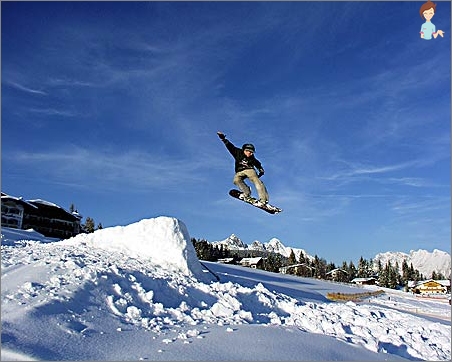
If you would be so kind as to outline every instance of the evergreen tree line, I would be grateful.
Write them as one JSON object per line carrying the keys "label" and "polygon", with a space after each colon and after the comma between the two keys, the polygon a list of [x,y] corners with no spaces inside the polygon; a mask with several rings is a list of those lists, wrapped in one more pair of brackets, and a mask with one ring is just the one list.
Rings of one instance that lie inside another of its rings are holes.
{"label": "evergreen tree line", "polygon": [[[84,233],[91,233],[97,230],[103,229],[103,227],[101,223],[98,224],[96,229],[94,219],[90,217],[86,217],[85,223],[83,224],[81,224],[81,232]],[[74,204],[71,204],[69,210],[71,213],[76,212],[77,212],[77,210]]]}
{"label": "evergreen tree line", "polygon": [[[263,256],[263,262],[259,269],[274,272],[280,272],[280,268],[286,267],[286,273],[304,277],[309,277],[335,281],[340,282],[350,282],[356,278],[375,278],[381,287],[396,289],[403,287],[408,291],[408,281],[412,281],[417,282],[425,279],[421,273],[405,260],[402,263],[401,274],[398,262],[393,265],[389,260],[384,266],[379,259],[377,266],[377,270],[374,270],[374,264],[372,260],[367,260],[360,256],[357,267],[352,261],[348,262],[344,261],[341,266],[336,266],[333,262],[328,263],[325,259],[321,258],[316,255],[312,258],[309,258],[301,251],[298,259],[292,249],[288,258],[287,258],[278,253],[262,251],[247,251],[249,250],[232,251],[222,245],[218,246],[214,245],[203,239],[198,239],[192,238],[191,240],[196,251],[199,260],[215,261],[226,258],[233,258],[232,263],[237,264],[243,257]],[[447,279],[441,273],[433,272],[430,278],[436,280]]]}
{"label": "evergreen tree line", "polygon": [[237,265],[242,258],[257,257],[259,256],[263,257],[263,264],[259,267],[263,270],[274,272],[279,272],[279,268],[287,264],[287,258],[277,253],[263,251],[249,250],[234,250],[232,251],[222,245],[216,246],[204,239],[200,239],[190,238],[197,254],[198,259],[208,261],[217,261],[220,259],[232,258],[232,263]]}

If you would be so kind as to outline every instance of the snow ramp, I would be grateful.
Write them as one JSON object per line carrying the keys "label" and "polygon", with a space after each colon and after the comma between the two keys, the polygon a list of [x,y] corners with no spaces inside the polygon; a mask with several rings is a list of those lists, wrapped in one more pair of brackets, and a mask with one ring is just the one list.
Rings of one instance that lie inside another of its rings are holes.
{"label": "snow ramp", "polygon": [[135,258],[143,258],[164,269],[176,272],[180,272],[186,275],[205,279],[202,267],[198,259],[189,234],[187,229],[184,223],[176,218],[164,216],[160,216],[155,218],[147,219],[125,226],[118,226],[97,230],[93,233],[87,234],[80,234],[72,238],[67,240],[67,242],[79,242],[96,248],[100,248],[115,252],[121,252]]}

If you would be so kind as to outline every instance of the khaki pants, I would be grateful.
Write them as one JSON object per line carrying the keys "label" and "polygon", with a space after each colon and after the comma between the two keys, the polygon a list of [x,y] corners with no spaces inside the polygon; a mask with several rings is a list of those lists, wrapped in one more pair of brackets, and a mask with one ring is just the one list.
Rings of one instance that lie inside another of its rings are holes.
{"label": "khaki pants", "polygon": [[249,178],[251,182],[255,185],[260,201],[265,202],[269,202],[269,197],[265,186],[262,181],[258,177],[256,171],[253,169],[245,169],[245,170],[237,172],[234,177],[233,182],[244,194],[246,196],[251,196],[251,190],[249,186],[244,182],[244,179]]}

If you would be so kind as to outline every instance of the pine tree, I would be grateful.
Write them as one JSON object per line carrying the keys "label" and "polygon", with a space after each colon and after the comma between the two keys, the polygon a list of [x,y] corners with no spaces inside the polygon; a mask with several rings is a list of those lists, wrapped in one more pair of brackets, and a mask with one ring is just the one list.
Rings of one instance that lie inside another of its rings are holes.
{"label": "pine tree", "polygon": [[396,279],[396,287],[402,285],[402,279],[399,270],[400,270],[399,266],[398,261],[395,262],[394,271]]}
{"label": "pine tree", "polygon": [[302,264],[306,263],[307,260],[304,255],[303,251],[300,251],[299,260],[299,264]]}
{"label": "pine tree", "polygon": [[343,261],[342,266],[341,268],[345,271],[349,272],[348,271],[348,266],[346,261]]}
{"label": "pine tree", "polygon": [[205,240],[197,240],[193,238],[192,237],[192,242],[194,246],[198,259],[203,260],[209,260],[210,258],[210,250],[208,242]]}
{"label": "pine tree", "polygon": [[316,254],[313,261],[314,274],[312,275],[317,278],[320,278],[325,279],[326,273],[326,263],[325,259],[321,259]]}
{"label": "pine tree", "polygon": [[389,270],[389,287],[393,289],[396,289],[399,284],[399,278],[400,280],[398,269],[398,263],[397,260],[394,267],[391,266]]}
{"label": "pine tree", "polygon": [[351,260],[348,266],[349,280],[349,281],[354,280],[352,279],[356,278],[357,272],[356,268],[353,262]]}
{"label": "pine tree", "polygon": [[282,260],[282,256],[279,254],[271,253],[264,259],[263,268],[264,270],[277,273],[279,272],[279,268],[283,265]]}
{"label": "pine tree", "polygon": [[[293,250],[292,248],[288,259],[288,265],[293,265],[297,264],[296,258]],[[295,274],[297,270],[297,268],[290,268],[288,271],[289,274]]]}
{"label": "pine tree", "polygon": [[294,251],[293,250],[292,248],[288,259],[288,264],[291,265],[295,264],[297,263]]}
{"label": "pine tree", "polygon": [[379,285],[383,287],[389,287],[389,266],[390,262],[388,263],[383,267],[382,266],[380,260],[379,262],[379,268],[381,268],[381,270],[379,273]]}
{"label": "pine tree", "polygon": [[94,219],[90,218],[92,217],[87,217],[86,220],[84,227],[85,231],[88,233],[93,233],[95,229],[95,226]]}
{"label": "pine tree", "polygon": [[361,278],[365,278],[369,276],[368,274],[368,270],[367,261],[361,256],[358,263],[357,276],[357,277]]}
{"label": "pine tree", "polygon": [[407,262],[405,258],[402,263],[402,285],[407,286],[410,279],[409,267]]}

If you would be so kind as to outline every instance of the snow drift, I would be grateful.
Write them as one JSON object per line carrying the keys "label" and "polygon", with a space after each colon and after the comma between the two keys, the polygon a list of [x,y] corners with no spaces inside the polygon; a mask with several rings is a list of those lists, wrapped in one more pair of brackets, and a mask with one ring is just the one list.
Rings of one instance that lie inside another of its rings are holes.
{"label": "snow drift", "polygon": [[67,243],[83,243],[98,248],[114,251],[122,252],[132,257],[143,258],[160,267],[171,271],[180,272],[188,276],[193,276],[199,278],[203,276],[202,268],[198,259],[185,224],[181,221],[171,217],[161,216],[153,219],[145,219],[138,222],[125,226],[119,226],[98,230],[93,233],[87,234],[80,234],[68,240]]}
{"label": "snow drift", "polygon": [[[333,303],[325,297],[328,292],[354,293],[364,291],[360,288],[325,281],[266,272],[238,266],[205,262],[220,277],[220,281],[210,278],[198,260],[184,224],[175,218],[159,217],[126,226],[115,227],[57,242],[24,241],[15,243],[7,237],[40,236],[34,234],[2,233],[1,274],[2,360],[199,360],[203,361],[226,360],[352,360],[365,361],[388,360],[451,360],[450,323],[433,316],[443,316],[450,319],[450,308],[446,300],[421,300],[402,292],[386,297],[369,299],[360,303]],[[197,275],[210,279],[205,283]]]}

